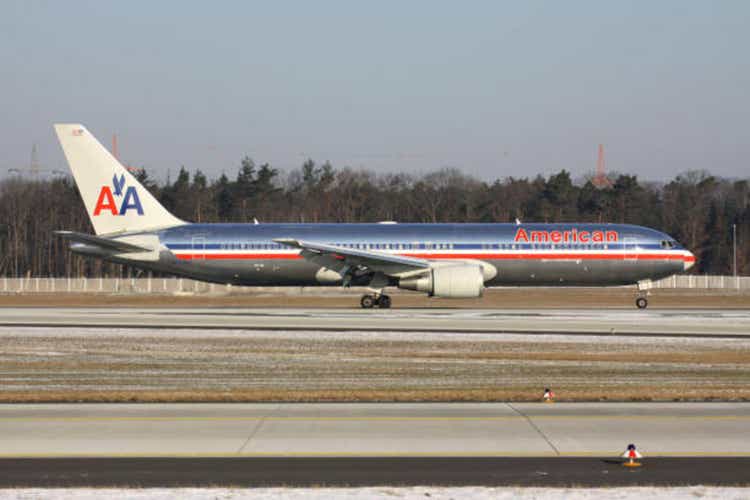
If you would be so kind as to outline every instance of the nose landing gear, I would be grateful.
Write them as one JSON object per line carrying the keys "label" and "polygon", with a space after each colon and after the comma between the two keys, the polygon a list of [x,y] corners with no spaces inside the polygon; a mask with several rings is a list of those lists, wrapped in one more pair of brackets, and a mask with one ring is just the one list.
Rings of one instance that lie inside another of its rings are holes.
{"label": "nose landing gear", "polygon": [[362,296],[360,301],[361,307],[365,309],[369,309],[374,307],[378,307],[382,309],[387,309],[391,307],[391,299],[388,295],[382,294],[377,295],[373,294],[367,294]]}
{"label": "nose landing gear", "polygon": [[648,305],[648,299],[649,291],[653,286],[652,280],[645,280],[637,282],[637,287],[638,291],[636,299],[635,304],[638,309],[646,309]]}

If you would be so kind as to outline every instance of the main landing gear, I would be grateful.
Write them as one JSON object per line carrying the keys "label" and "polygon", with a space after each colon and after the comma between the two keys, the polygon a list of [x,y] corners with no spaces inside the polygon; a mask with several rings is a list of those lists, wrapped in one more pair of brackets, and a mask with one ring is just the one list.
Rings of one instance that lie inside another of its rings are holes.
{"label": "main landing gear", "polygon": [[644,296],[639,296],[638,298],[637,296],[635,303],[637,308],[640,309],[646,309],[648,305],[648,301],[646,297]]}
{"label": "main landing gear", "polygon": [[387,295],[383,294],[375,295],[371,294],[367,294],[362,296],[360,303],[362,308],[369,309],[374,307],[378,307],[382,309],[387,309],[391,307],[391,298]]}

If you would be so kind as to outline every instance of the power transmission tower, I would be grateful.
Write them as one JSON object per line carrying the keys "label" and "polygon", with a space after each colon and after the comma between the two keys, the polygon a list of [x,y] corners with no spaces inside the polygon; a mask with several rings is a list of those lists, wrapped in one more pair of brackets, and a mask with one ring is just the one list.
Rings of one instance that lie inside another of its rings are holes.
{"label": "power transmission tower", "polygon": [[38,153],[37,146],[34,142],[32,145],[29,164],[24,167],[18,168],[9,168],[7,172],[21,176],[27,176],[33,180],[39,180],[41,174],[45,173],[49,173],[53,175],[65,175],[65,172],[59,170],[42,168],[38,158]]}

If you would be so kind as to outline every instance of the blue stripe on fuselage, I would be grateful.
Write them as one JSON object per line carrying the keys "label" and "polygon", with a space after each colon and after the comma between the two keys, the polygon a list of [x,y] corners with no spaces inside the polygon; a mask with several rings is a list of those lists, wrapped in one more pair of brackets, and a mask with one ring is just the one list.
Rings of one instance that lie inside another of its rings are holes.
{"label": "blue stripe on fuselage", "polygon": [[[644,249],[662,249],[660,241],[672,238],[656,230],[639,226],[615,224],[476,224],[348,224],[191,224],[163,230],[159,232],[161,240],[170,250],[192,250],[198,248],[208,250],[244,249],[261,250],[285,250],[289,248],[272,242],[275,238],[289,238],[338,245],[406,245],[408,250],[493,250],[604,249],[604,245],[611,250],[631,248],[635,245]],[[576,242],[540,243],[515,243],[514,239],[519,228],[530,231],[618,231],[618,242]],[[439,248],[448,243],[452,248]],[[672,249],[683,249],[680,244]],[[371,248],[375,250],[384,250],[388,248]]]}
{"label": "blue stripe on fuselage", "polygon": [[[167,248],[171,250],[191,250],[199,248],[205,250],[219,250],[226,249],[230,245],[244,245],[239,249],[268,250],[289,249],[289,247],[268,243],[259,243],[249,240],[244,241],[229,241],[221,243],[202,244],[198,243],[166,243]],[[510,250],[514,249],[521,250],[538,250],[553,249],[553,244],[515,244],[515,248],[509,248],[514,243],[496,244],[457,244],[451,244],[450,250]],[[595,244],[573,243],[571,244],[555,244],[554,249],[604,249],[604,244],[597,243]],[[606,248],[612,250],[632,248],[633,244],[608,243]],[[412,250],[448,250],[448,248],[440,248],[428,247],[424,244],[414,245],[409,243]],[[636,242],[635,245],[642,249],[651,250],[663,249],[660,244],[640,244]],[[388,245],[405,245],[408,243],[388,241]],[[344,245],[349,243],[341,242],[325,242],[332,245]],[[387,250],[384,248],[380,249],[372,248],[372,250]]]}

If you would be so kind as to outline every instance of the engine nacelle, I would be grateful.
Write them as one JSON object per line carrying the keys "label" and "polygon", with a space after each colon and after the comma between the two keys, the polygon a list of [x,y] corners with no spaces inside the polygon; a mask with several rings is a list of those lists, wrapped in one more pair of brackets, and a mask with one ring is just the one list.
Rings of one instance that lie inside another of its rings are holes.
{"label": "engine nacelle", "polygon": [[397,287],[426,293],[431,296],[449,298],[476,298],[482,296],[484,288],[484,275],[481,265],[444,265],[432,268],[429,272],[417,277],[406,278],[400,279]]}

